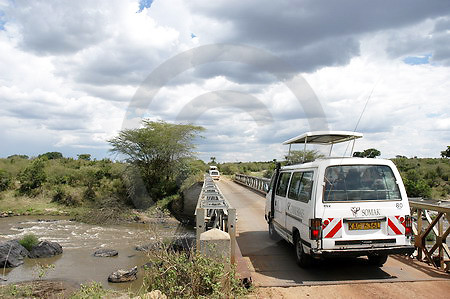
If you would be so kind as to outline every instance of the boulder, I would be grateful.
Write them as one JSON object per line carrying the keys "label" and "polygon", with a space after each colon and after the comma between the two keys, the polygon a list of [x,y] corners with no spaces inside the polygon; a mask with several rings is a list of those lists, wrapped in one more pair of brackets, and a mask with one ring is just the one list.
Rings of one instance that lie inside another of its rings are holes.
{"label": "boulder", "polygon": [[136,266],[129,270],[124,270],[120,269],[116,271],[109,275],[108,280],[110,282],[116,283],[132,281],[137,279],[137,274],[138,270],[137,266]]}
{"label": "boulder", "polygon": [[100,249],[96,251],[95,251],[93,255],[96,257],[109,257],[116,256],[118,255],[118,251],[113,249]]}
{"label": "boulder", "polygon": [[37,245],[33,246],[31,251],[29,252],[28,257],[31,258],[43,258],[50,257],[64,253],[61,245],[55,242],[46,241],[42,241],[37,244]]}
{"label": "boulder", "polygon": [[23,258],[29,254],[28,250],[19,243],[18,240],[11,240],[6,242],[0,243],[0,268],[8,267],[16,267],[23,264]]}

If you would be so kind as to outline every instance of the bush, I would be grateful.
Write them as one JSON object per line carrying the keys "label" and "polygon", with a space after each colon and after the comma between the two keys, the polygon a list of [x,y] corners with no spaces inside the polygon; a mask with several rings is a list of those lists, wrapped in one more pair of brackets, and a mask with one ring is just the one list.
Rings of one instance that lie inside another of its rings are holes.
{"label": "bush", "polygon": [[36,159],[19,174],[19,180],[21,185],[19,190],[21,193],[25,193],[29,194],[35,189],[39,188],[46,180],[46,175],[44,169],[45,165],[44,160],[40,159]]}
{"label": "bush", "polygon": [[0,192],[5,190],[8,189],[11,183],[11,179],[9,175],[6,171],[2,170],[0,170]]}
{"label": "bush", "polygon": [[144,277],[143,282],[144,290],[148,292],[155,290],[162,290],[168,298],[234,298],[245,294],[246,290],[241,284],[240,280],[236,276],[234,267],[228,263],[224,263],[214,259],[208,258],[198,253],[192,252],[175,252],[167,249],[153,251],[149,253],[150,261],[153,265],[159,265],[148,269],[144,269]]}
{"label": "bush", "polygon": [[417,180],[417,181],[406,178],[405,177],[404,182],[404,183],[408,197],[417,197],[430,198],[431,196],[431,187],[427,184],[425,180],[421,179]]}
{"label": "bush", "polygon": [[19,239],[19,243],[29,251],[31,251],[32,247],[38,244],[39,241],[37,237],[33,234],[26,234],[20,241]]}
{"label": "bush", "polygon": [[53,193],[52,197],[52,201],[57,203],[66,205],[67,206],[77,206],[81,205],[81,197],[72,190],[72,192],[69,191],[68,188],[60,185],[57,185]]}

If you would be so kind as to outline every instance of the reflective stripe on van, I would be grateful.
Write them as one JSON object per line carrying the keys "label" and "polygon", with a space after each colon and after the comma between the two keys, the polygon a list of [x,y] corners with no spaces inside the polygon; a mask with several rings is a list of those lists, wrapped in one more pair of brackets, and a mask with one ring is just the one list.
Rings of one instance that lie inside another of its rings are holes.
{"label": "reflective stripe on van", "polygon": [[341,238],[342,236],[342,219],[338,218],[326,218],[323,222],[322,229],[324,238]]}
{"label": "reflective stripe on van", "polygon": [[388,216],[388,226],[387,224],[388,230],[388,235],[405,235],[406,225],[404,216]]}

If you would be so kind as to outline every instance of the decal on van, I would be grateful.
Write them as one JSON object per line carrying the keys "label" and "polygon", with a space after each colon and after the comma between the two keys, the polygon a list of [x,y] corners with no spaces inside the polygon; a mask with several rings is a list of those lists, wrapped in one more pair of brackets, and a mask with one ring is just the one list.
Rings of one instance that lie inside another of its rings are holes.
{"label": "decal on van", "polygon": [[351,207],[351,212],[352,212],[354,217],[357,217],[357,215],[360,209],[360,207]]}
{"label": "decal on van", "polygon": [[387,222],[388,224],[388,235],[404,235],[405,233],[406,224],[405,219],[403,216],[388,216]]}
{"label": "decal on van", "polygon": [[324,238],[338,238],[342,237],[342,219],[338,218],[328,218],[323,221],[322,229]]}

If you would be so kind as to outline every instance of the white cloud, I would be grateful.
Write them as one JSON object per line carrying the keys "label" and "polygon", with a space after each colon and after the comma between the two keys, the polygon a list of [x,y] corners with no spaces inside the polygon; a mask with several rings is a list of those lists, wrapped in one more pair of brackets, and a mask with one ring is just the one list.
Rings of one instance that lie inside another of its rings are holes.
{"label": "white cloud", "polygon": [[[319,98],[332,129],[353,129],[372,89],[373,93],[358,128],[365,133],[365,138],[357,144],[357,150],[373,147],[378,148],[386,158],[398,154],[410,156],[439,156],[439,152],[448,145],[450,134],[448,95],[450,91],[449,6],[441,3],[424,3],[420,1],[408,1],[377,3],[370,1],[343,1],[338,6],[305,0],[295,5],[289,2],[213,1],[154,1],[150,8],[138,13],[138,1],[64,1],[50,4],[45,1],[0,1],[0,40],[0,116],[1,157],[16,153],[36,155],[44,151],[60,150],[67,155],[90,151],[99,158],[107,156],[107,140],[120,130],[130,101],[141,83],[155,68],[171,57],[197,46],[222,42],[244,44],[259,48],[285,60],[287,64],[306,78]],[[179,113],[197,98],[210,102],[202,103],[202,109],[207,108],[195,121],[208,129],[198,149],[203,160],[215,155],[220,161],[281,159],[286,150],[280,142],[310,129],[301,105],[289,89],[273,75],[242,63],[221,62],[208,64],[185,71],[162,87],[146,111],[140,111],[152,119],[176,120]],[[410,66],[403,61],[407,56],[418,57],[430,54],[430,63]],[[217,91],[233,91],[236,96],[223,105],[214,97]],[[264,124],[255,122],[255,115],[263,115],[267,111],[272,118]],[[349,11],[362,18],[348,18]],[[132,119],[129,124],[137,125],[140,119]],[[390,10],[378,8],[389,4]]]}

